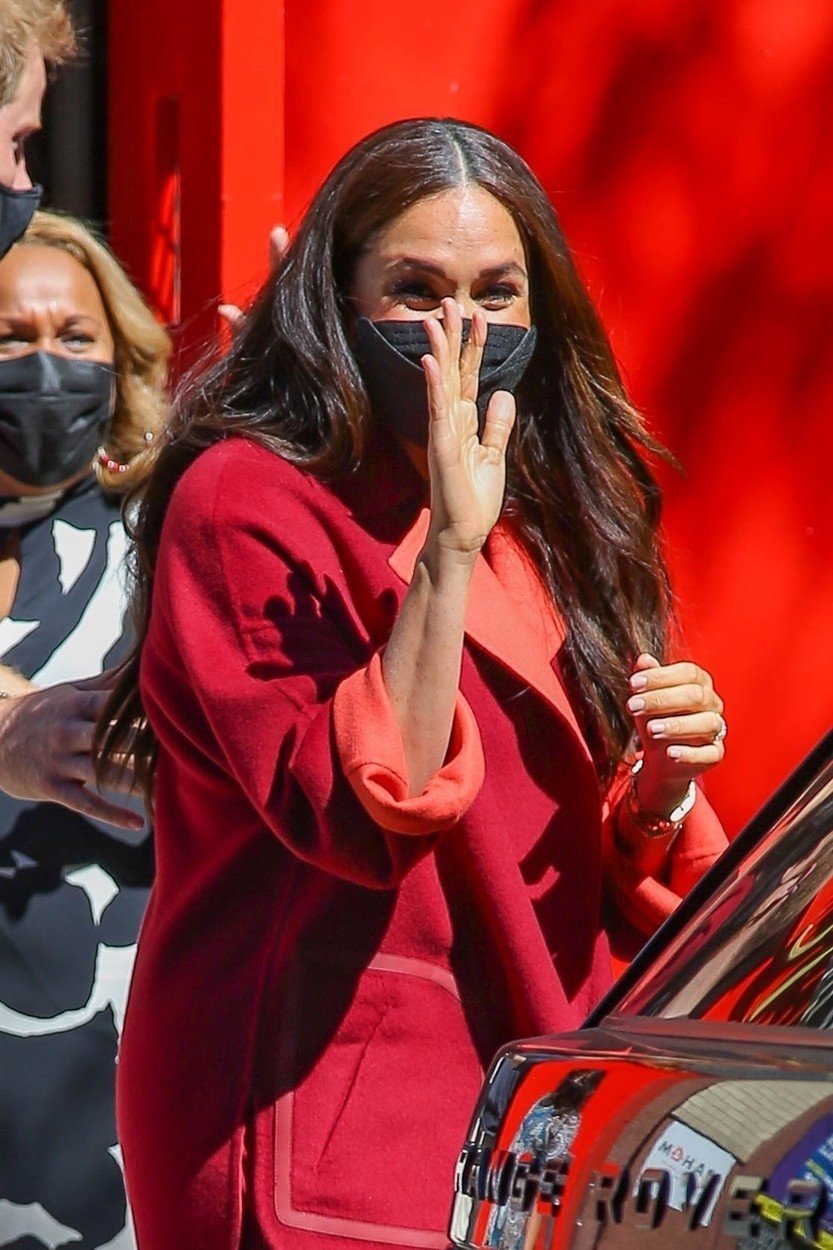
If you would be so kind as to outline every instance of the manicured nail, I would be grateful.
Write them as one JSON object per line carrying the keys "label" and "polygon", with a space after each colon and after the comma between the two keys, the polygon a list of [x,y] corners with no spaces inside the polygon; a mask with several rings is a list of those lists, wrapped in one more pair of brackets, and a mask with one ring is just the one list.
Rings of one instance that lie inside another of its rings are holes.
{"label": "manicured nail", "polygon": [[630,679],[630,685],[632,689],[637,690],[644,689],[648,683],[648,677],[644,674],[640,673],[633,675]]}
{"label": "manicured nail", "polygon": [[637,696],[629,699],[627,703],[628,709],[632,712],[638,712],[644,709],[645,705],[645,699]]}
{"label": "manicured nail", "polygon": [[683,757],[683,748],[676,746],[672,746],[667,749],[667,754],[669,758],[677,760]]}
{"label": "manicured nail", "polygon": [[654,738],[658,738],[664,735],[666,731],[666,723],[662,721],[652,721],[648,723],[647,728],[649,732]]}

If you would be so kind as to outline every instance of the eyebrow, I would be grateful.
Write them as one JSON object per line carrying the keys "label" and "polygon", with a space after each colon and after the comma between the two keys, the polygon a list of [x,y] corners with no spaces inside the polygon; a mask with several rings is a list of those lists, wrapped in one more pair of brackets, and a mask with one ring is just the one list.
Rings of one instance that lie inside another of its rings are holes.
{"label": "eyebrow", "polygon": [[[15,328],[19,326],[27,326],[31,324],[31,316],[25,312],[0,309],[0,320]],[[99,319],[91,314],[73,312],[63,316],[61,325],[65,327],[78,323],[86,322],[98,327],[101,323]]]}
{"label": "eyebrow", "polygon": [[[403,270],[413,269],[427,272],[445,279],[447,275],[443,267],[432,262],[412,257],[404,257],[393,262],[387,267],[391,275]],[[527,272],[515,262],[509,262],[482,270],[478,276],[479,279],[491,279],[512,276],[527,278]]]}

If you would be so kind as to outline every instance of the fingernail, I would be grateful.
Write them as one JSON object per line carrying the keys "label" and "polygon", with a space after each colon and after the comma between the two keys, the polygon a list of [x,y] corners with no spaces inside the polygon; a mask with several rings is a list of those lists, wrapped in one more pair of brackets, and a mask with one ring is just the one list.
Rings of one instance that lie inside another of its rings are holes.
{"label": "fingernail", "polygon": [[669,758],[677,760],[683,757],[683,748],[676,746],[672,746],[667,749],[667,754]]}
{"label": "fingernail", "polygon": [[647,728],[651,735],[656,738],[663,736],[666,731],[666,723],[661,721],[652,721],[648,723]]}
{"label": "fingernail", "polygon": [[635,690],[640,690],[645,688],[648,683],[648,677],[644,674],[640,673],[633,675],[630,679],[630,686]]}
{"label": "fingernail", "polygon": [[641,697],[633,697],[628,700],[627,705],[628,709],[633,712],[638,712],[644,709],[645,705],[645,699]]}

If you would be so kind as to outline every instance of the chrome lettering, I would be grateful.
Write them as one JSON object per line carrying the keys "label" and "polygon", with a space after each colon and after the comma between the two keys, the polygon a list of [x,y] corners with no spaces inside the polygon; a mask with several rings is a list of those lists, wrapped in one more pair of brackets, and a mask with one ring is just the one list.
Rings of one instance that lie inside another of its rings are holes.
{"label": "chrome lettering", "polygon": [[698,1191],[698,1178],[690,1174],[686,1177],[685,1192],[682,1211],[690,1210],[688,1226],[691,1231],[706,1226],[706,1218],[716,1194],[722,1184],[722,1177],[720,1173],[708,1172],[707,1178]]}
{"label": "chrome lettering", "polygon": [[789,1184],[781,1210],[780,1230],[783,1238],[796,1244],[814,1245],[816,1238],[816,1224],[826,1202],[826,1190],[822,1181],[812,1180],[794,1179]]}
{"label": "chrome lettering", "polygon": [[602,1168],[592,1173],[588,1183],[588,1193],[594,1198],[595,1206],[593,1213],[597,1222],[604,1226],[621,1224],[623,1217],[623,1205],[626,1197],[630,1190],[630,1175],[627,1168],[612,1164],[605,1164]]}
{"label": "chrome lettering", "polygon": [[[683,1160],[691,1166],[682,1173],[661,1167],[647,1168],[635,1176],[628,1167],[606,1162],[588,1178],[586,1217],[604,1228],[632,1222],[640,1230],[655,1230],[672,1212],[670,1201],[675,1175],[682,1183],[681,1227],[694,1231],[704,1226],[725,1178],[692,1159]],[[536,1210],[547,1222],[541,1229],[541,1250],[552,1240],[554,1224],[561,1213],[573,1159],[566,1155],[548,1156],[542,1152],[516,1152],[467,1145],[460,1155],[455,1178],[455,1192],[499,1208],[508,1207],[528,1215]],[[769,1194],[767,1178],[750,1175],[737,1175],[728,1183],[723,1220],[723,1233],[733,1238],[760,1238],[765,1222],[779,1230],[782,1241],[803,1250],[816,1246],[819,1222],[829,1206],[827,1191],[822,1180],[796,1178],[788,1184],[782,1203]],[[672,1154],[670,1147],[662,1152]]]}
{"label": "chrome lettering", "polygon": [[734,1237],[759,1237],[761,1232],[761,1221],[756,1209],[756,1202],[759,1196],[767,1192],[764,1178],[742,1175],[734,1178],[729,1193],[724,1225],[724,1230],[727,1235]]}
{"label": "chrome lettering", "polygon": [[636,1227],[644,1229],[655,1229],[661,1223],[666,1212],[671,1191],[671,1174],[663,1168],[647,1168],[642,1173],[637,1183],[635,1198]]}
{"label": "chrome lettering", "polygon": [[540,1205],[555,1216],[560,1209],[569,1174],[570,1158],[566,1156],[550,1156],[526,1152],[519,1156],[510,1151],[494,1151],[488,1147],[478,1147],[467,1145],[460,1154],[455,1175],[455,1192],[499,1206],[504,1206],[511,1201],[518,1209],[527,1212]]}

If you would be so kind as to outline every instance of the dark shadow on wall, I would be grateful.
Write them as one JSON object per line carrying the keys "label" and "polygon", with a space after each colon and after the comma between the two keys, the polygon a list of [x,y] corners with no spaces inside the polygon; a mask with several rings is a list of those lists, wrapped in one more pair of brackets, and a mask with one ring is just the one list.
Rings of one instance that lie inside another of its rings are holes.
{"label": "dark shadow on wall", "polygon": [[44,101],[42,132],[31,140],[27,148],[31,176],[44,186],[43,206],[74,214],[104,230],[107,219],[107,0],[71,0],[70,7],[80,34],[81,52],[76,61],[55,71]]}

